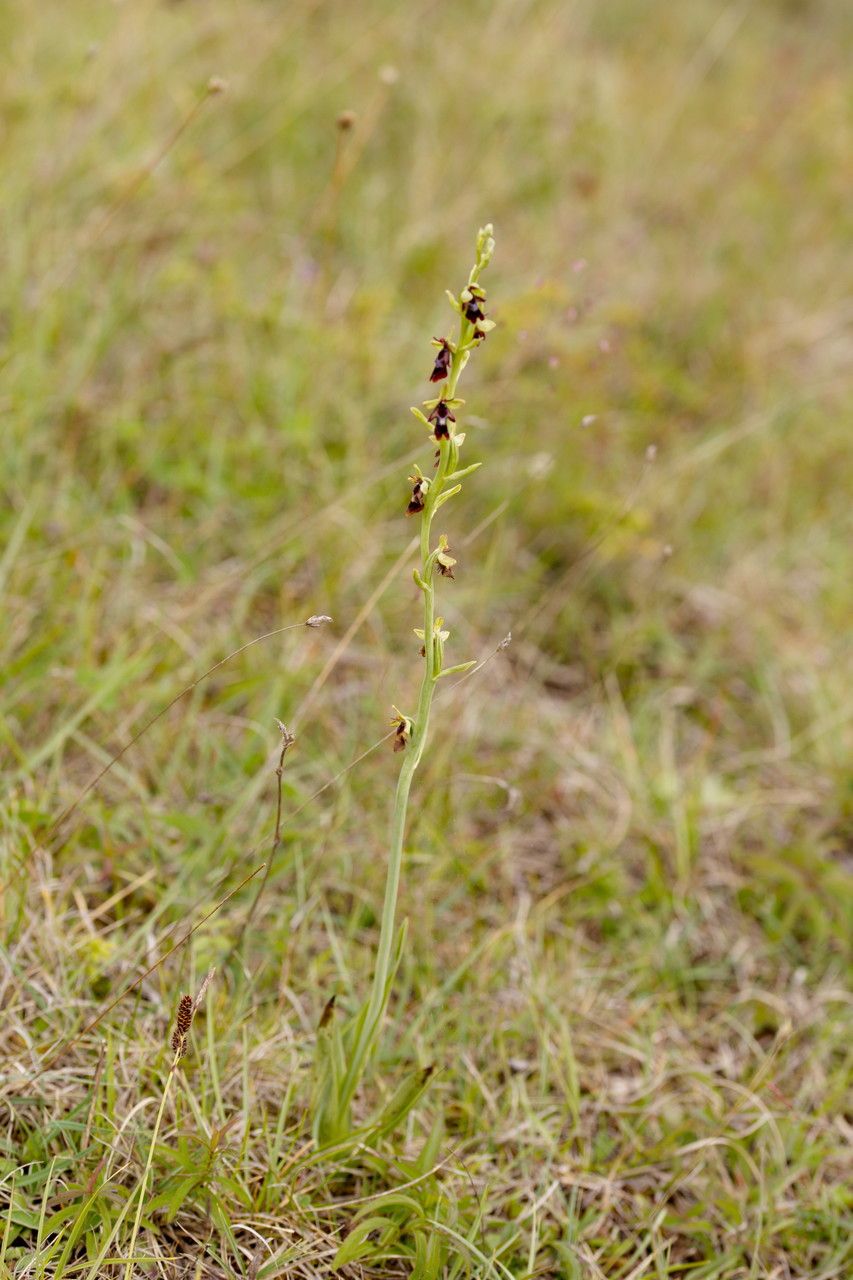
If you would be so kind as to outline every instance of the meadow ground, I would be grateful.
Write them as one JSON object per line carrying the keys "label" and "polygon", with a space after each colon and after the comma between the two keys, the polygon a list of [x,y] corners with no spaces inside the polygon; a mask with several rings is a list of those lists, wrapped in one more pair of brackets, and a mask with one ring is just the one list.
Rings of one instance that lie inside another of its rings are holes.
{"label": "meadow ground", "polygon": [[[0,7],[0,531],[2,834],[0,988],[0,1277],[123,1276],[136,1204],[144,1206],[132,1275],[324,1277],[354,1226],[347,1277],[842,1278],[851,1274],[851,1169],[850,296],[842,246],[850,243],[850,8],[830,0],[394,2],[9,0]],[[493,219],[499,244],[488,282],[496,329],[465,380],[468,461],[484,461],[445,524],[460,565],[441,593],[454,659],[491,659],[440,700],[431,749],[417,778],[400,904],[410,926],[381,1057],[357,1104],[364,1115],[415,1066],[436,1065],[430,1087],[402,1127],[357,1151],[313,1161],[310,1126],[312,1044],[327,999],[352,1009],[371,975],[398,758],[385,741],[391,702],[406,706],[419,680],[407,474],[430,450],[408,407],[425,396],[431,337],[449,322],[443,290],[462,286],[477,225]],[[137,1196],[171,1059],[167,1043],[179,993],[192,990],[217,966],[169,1095],[142,1200]],[[258,911],[241,937],[258,880],[237,888],[270,853],[279,717],[298,734],[283,775],[283,834]],[[173,705],[86,795],[88,782],[173,697],[232,650],[315,613],[334,616],[327,628],[297,627],[247,648]]]}

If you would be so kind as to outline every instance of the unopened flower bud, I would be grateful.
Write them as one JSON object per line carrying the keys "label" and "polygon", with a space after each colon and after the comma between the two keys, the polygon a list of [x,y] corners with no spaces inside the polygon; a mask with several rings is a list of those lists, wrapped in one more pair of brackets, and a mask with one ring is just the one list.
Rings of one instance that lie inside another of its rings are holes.
{"label": "unopened flower bud", "polygon": [[441,535],[439,542],[439,548],[436,554],[436,565],[440,574],[445,577],[454,578],[453,568],[457,562],[455,558],[451,555],[448,541],[445,535]]}

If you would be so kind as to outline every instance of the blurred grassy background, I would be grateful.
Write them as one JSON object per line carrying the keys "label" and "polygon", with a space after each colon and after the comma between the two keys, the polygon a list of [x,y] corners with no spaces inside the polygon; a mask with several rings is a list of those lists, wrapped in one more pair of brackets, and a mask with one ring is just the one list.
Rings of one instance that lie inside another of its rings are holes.
{"label": "blurred grassy background", "polygon": [[[408,406],[425,396],[431,337],[449,326],[444,287],[460,288],[478,224],[494,220],[499,248],[487,282],[498,325],[465,380],[468,457],[485,461],[446,523],[460,567],[445,597],[454,661],[487,656],[510,629],[514,644],[445,701],[419,791],[402,910],[413,918],[400,1013],[400,1055],[449,1063],[434,1096],[486,1202],[488,1251],[518,1274],[839,1275],[846,1267],[840,1105],[850,1078],[843,1000],[850,932],[850,274],[850,10],[823,0],[424,3],[66,2],[59,8],[7,0],[0,10],[0,349],[3,845],[9,1052],[25,1073],[46,1043],[73,1032],[155,958],[174,924],[193,921],[260,859],[271,828],[275,715],[300,735],[286,778],[287,837],[247,953],[261,974],[247,990],[233,972],[212,994],[221,1076],[251,1060],[255,1114],[305,1062],[304,1044],[331,989],[363,990],[380,895],[395,758],[378,750],[310,806],[309,798],[385,732],[391,700],[405,707],[419,676],[404,511],[410,462],[429,458]],[[105,1035],[118,1060],[115,1117],[131,1110],[180,986],[228,951],[251,895],[246,890],[73,1052],[83,1090]],[[319,612],[335,616],[330,631],[294,632],[253,647],[177,704],[48,840],[50,823],[143,722],[206,668],[255,636]],[[45,1130],[45,1104],[20,1104],[4,1168],[81,1158],[76,1129]],[[248,1115],[239,1154],[222,1158],[249,1198],[238,1214],[267,1213],[246,1170],[261,1141]],[[11,1245],[25,1255],[46,1176],[35,1178]],[[220,1229],[205,1246],[211,1276],[238,1264]],[[193,1207],[175,1248],[207,1238]],[[66,1075],[49,1114],[66,1114]]]}

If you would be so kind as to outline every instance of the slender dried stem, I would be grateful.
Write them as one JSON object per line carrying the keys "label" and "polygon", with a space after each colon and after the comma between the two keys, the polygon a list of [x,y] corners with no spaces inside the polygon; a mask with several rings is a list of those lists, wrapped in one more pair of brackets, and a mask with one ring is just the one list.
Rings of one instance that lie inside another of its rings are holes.
{"label": "slender dried stem", "polygon": [[276,809],[273,839],[265,870],[255,896],[229,953],[229,958],[240,948],[246,933],[257,911],[260,900],[268,883],[273,865],[281,844],[282,830],[283,779],[285,758],[289,749],[295,741],[295,737],[282,722],[278,721],[282,740],[278,762],[275,770],[276,784]]}

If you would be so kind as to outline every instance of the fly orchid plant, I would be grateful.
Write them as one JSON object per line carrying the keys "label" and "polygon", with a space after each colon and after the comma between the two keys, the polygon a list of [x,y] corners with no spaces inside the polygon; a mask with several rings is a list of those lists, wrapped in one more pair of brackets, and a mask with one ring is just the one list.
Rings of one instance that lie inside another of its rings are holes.
{"label": "fly orchid plant", "polygon": [[317,1043],[319,1082],[314,1118],[314,1136],[323,1145],[345,1144],[350,1138],[387,1131],[412,1108],[425,1087],[430,1072],[422,1072],[400,1087],[379,1117],[363,1130],[353,1131],[350,1118],[352,1100],[378,1044],[392,984],[402,953],[406,926],[397,931],[395,923],[411,784],[426,747],[432,703],[438,681],[446,676],[464,673],[475,665],[474,661],[445,666],[444,647],[450,635],[436,609],[436,579],[452,578],[456,563],[444,533],[433,541],[432,524],[439,509],[462,490],[462,480],[482,465],[478,462],[460,468],[460,450],[466,436],[456,431],[456,411],[465,403],[456,396],[458,381],[472,353],[495,325],[485,314],[486,293],[478,281],[494,251],[493,227],[489,223],[478,232],[475,262],[460,295],[447,294],[460,323],[455,341],[443,337],[432,340],[435,353],[429,381],[439,385],[437,395],[411,411],[428,430],[435,446],[435,473],[428,477],[416,465],[409,479],[412,487],[406,515],[420,517],[420,563],[412,575],[422,595],[423,625],[414,632],[421,641],[424,667],[417,707],[412,716],[393,708],[393,748],[404,754],[397,783],[391,830],[391,843],[378,948],[370,996],[352,1020],[342,1028],[335,1022],[330,1001],[319,1026]]}

